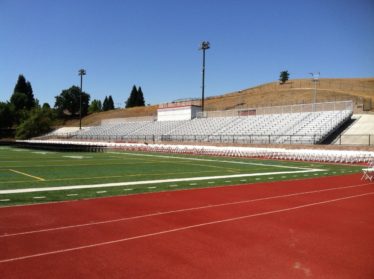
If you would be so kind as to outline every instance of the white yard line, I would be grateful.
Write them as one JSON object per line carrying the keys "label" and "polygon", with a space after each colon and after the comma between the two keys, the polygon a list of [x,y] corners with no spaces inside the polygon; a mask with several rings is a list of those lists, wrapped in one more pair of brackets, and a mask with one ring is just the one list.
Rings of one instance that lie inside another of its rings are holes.
{"label": "white yard line", "polygon": [[312,172],[325,171],[320,169],[306,169],[308,170],[290,171],[278,172],[256,173],[239,174],[218,176],[195,177],[155,180],[137,181],[125,182],[109,183],[101,184],[81,185],[65,186],[34,188],[16,189],[0,190],[0,194],[5,194],[28,193],[34,192],[57,191],[67,190],[86,189],[101,188],[112,187],[125,186],[144,185],[148,184],[169,183],[192,181],[210,180],[230,178],[237,178],[258,176],[277,175],[281,174],[285,174],[304,173]]}
{"label": "white yard line", "polygon": [[76,251],[87,249],[91,248],[100,247],[113,244],[121,243],[134,240],[147,238],[172,233],[208,226],[213,225],[243,220],[251,218],[276,214],[293,211],[300,209],[312,207],[320,205],[332,203],[341,201],[351,199],[373,195],[374,192],[364,193],[364,194],[348,196],[334,199],[326,200],[318,202],[310,203],[292,207],[283,208],[283,209],[267,211],[263,212],[246,215],[207,222],[166,230],[145,234],[108,241],[104,242],[100,242],[87,245],[80,246],[64,249],[56,250],[40,253],[11,258],[8,258],[0,260],[0,263],[4,263],[11,262],[44,256],[52,255]]}

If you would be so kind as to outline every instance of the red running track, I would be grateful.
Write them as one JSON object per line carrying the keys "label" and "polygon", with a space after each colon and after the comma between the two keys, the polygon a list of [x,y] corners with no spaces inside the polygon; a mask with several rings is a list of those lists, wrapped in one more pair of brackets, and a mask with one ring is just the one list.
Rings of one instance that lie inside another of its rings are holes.
{"label": "red running track", "polygon": [[268,183],[177,191],[67,202],[0,208],[0,278],[340,278],[374,278],[374,183],[361,183],[359,174],[342,176]]}

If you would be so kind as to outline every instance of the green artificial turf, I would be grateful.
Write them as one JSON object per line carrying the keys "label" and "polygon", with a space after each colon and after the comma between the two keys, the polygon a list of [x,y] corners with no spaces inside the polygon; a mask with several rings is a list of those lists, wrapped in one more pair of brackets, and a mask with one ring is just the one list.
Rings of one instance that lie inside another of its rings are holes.
{"label": "green artificial turf", "polygon": [[[81,152],[72,153],[62,152],[53,152],[5,147],[0,147],[0,190],[36,188],[102,184],[124,182],[150,181],[150,184],[83,189],[4,194],[0,194],[0,206],[52,201],[72,200],[108,196],[192,188],[242,184],[295,179],[352,173],[361,171],[361,167],[357,166],[324,164],[305,162],[294,162],[218,157],[165,154],[160,153],[152,154],[146,153],[112,152],[97,153]],[[193,181],[187,181],[152,183],[153,180],[237,175],[238,174],[256,174],[249,177],[233,177],[218,179],[208,179]],[[295,167],[300,168],[323,169],[323,171],[302,173],[297,173]],[[293,172],[286,174],[260,175],[269,172]]]}

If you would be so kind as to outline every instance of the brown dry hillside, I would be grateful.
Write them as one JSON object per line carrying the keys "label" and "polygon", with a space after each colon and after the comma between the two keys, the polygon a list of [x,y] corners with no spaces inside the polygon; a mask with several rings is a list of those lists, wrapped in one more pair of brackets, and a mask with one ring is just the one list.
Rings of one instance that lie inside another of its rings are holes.
{"label": "brown dry hillside", "polygon": [[[246,107],[258,107],[278,105],[284,105],[304,103],[311,103],[314,91],[314,83],[309,79],[289,80],[286,84],[279,84],[279,82],[274,82],[243,90],[209,98],[206,102],[206,110],[222,110]],[[359,105],[365,102],[366,106],[370,107],[370,103],[374,104],[374,78],[368,78],[364,79],[320,79],[317,85],[317,102],[331,101],[336,100],[353,100]]]}
{"label": "brown dry hillside", "polygon": [[[284,84],[279,84],[279,82],[273,82],[250,88],[213,97],[207,98],[205,104],[207,110],[223,110],[247,107],[256,107],[308,103],[312,101],[314,89],[314,85],[311,79],[298,79],[290,80]],[[317,85],[317,102],[340,100],[353,100],[358,108],[362,108],[363,104],[366,108],[374,112],[374,78],[346,78],[342,79],[320,79]],[[84,118],[82,122],[83,126],[98,124],[103,119],[128,117],[151,116],[156,115],[157,109],[157,105],[133,108],[129,109],[121,109],[105,112],[92,114]],[[70,121],[67,126],[78,126],[78,121]]]}
{"label": "brown dry hillside", "polygon": [[[82,119],[82,125],[84,126],[99,125],[102,119],[122,118],[131,117],[154,116],[156,115],[157,111],[158,105],[151,106],[143,107],[138,107],[126,109],[119,109],[102,112],[98,113],[94,113],[87,116]],[[79,126],[79,120],[72,120],[67,122],[64,126]]]}

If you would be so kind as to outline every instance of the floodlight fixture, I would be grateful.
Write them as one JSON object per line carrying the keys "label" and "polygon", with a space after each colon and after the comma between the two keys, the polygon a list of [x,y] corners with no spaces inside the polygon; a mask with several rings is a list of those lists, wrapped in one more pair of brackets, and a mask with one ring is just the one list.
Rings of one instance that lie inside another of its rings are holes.
{"label": "floodlight fixture", "polygon": [[210,44],[209,41],[203,41],[201,44],[200,48],[198,49],[202,50],[205,50],[210,48]]}

